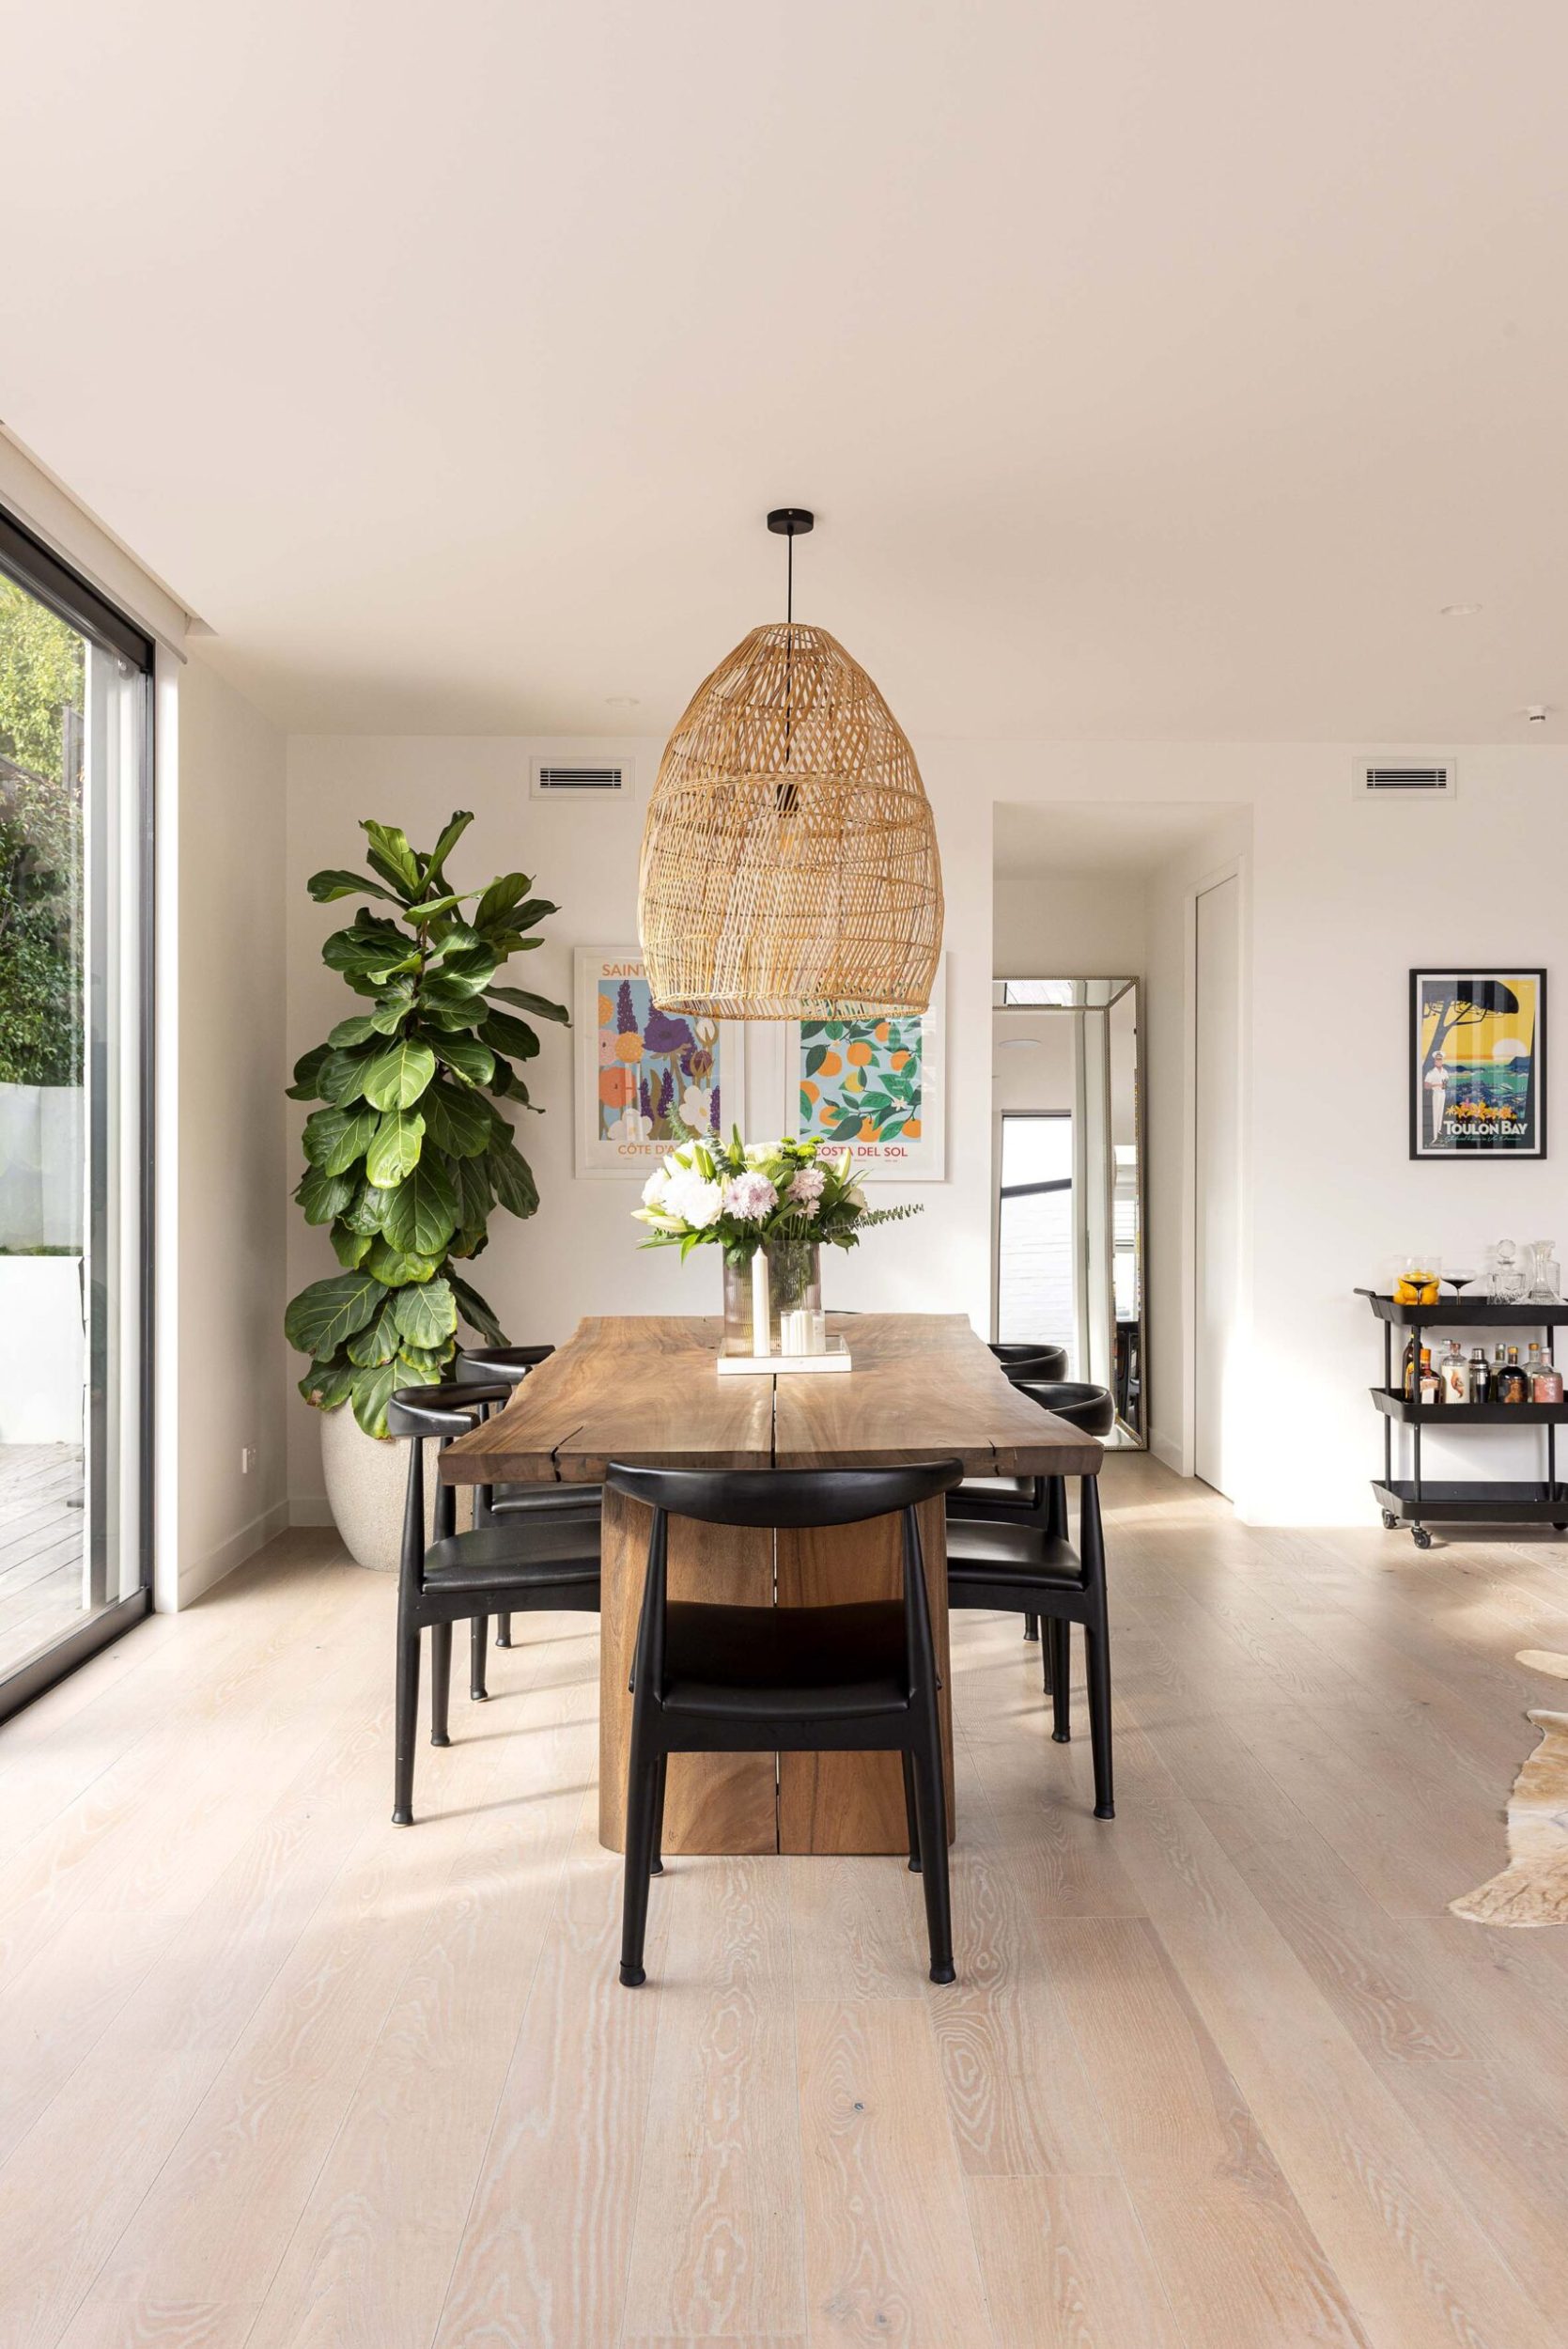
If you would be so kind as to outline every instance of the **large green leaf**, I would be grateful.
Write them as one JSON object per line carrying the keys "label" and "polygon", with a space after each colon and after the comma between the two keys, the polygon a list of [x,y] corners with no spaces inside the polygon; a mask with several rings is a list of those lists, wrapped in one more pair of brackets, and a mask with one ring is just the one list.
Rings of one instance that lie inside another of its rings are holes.
{"label": "large green leaf", "polygon": [[349,1361],[360,1368],[374,1367],[391,1360],[397,1350],[397,1332],[393,1309],[393,1299],[389,1297],[382,1308],[365,1326],[347,1341],[346,1351]]}
{"label": "large green leaf", "polygon": [[318,1225],[330,1222],[344,1212],[352,1198],[354,1186],[351,1179],[340,1174],[329,1174],[323,1169],[312,1167],[303,1176],[294,1194],[308,1223]]}
{"label": "large green leaf", "polygon": [[379,1189],[367,1182],[363,1182],[355,1192],[350,1203],[343,1211],[343,1220],[350,1231],[369,1237],[380,1234],[390,1191]]}
{"label": "large green leaf", "polygon": [[376,881],[344,868],[328,868],[312,875],[305,885],[316,903],[327,903],[353,894],[368,894],[394,904],[399,902],[394,894]]}
{"label": "large green leaf", "polygon": [[387,1405],[394,1391],[402,1384],[419,1382],[404,1381],[395,1358],[383,1365],[357,1373],[352,1386],[351,1401],[356,1420],[365,1434],[379,1438],[387,1437]]}
{"label": "large green leaf", "polygon": [[434,849],[423,868],[424,881],[427,888],[439,881],[442,875],[447,857],[474,819],[474,812],[458,810],[453,813],[438,839]]}
{"label": "large green leaf", "polygon": [[408,1109],[420,1098],[435,1074],[435,1055],[427,1045],[401,1037],[376,1054],[364,1071],[362,1089],[367,1100],[380,1110]]}
{"label": "large green leaf", "polygon": [[409,907],[407,916],[410,923],[421,928],[452,913],[455,909],[464,902],[464,894],[458,893],[445,893],[427,898],[422,897]]}
{"label": "large green leaf", "polygon": [[487,1153],[486,1160],[499,1203],[519,1217],[531,1217],[538,1206],[538,1195],[531,1170],[510,1139],[498,1137]]}
{"label": "large green leaf", "polygon": [[383,1236],[394,1248],[432,1255],[439,1252],[454,1232],[458,1219],[458,1197],[444,1161],[436,1149],[429,1147],[394,1192],[383,1216]]}
{"label": "large green leaf", "polygon": [[335,1050],[330,1052],[319,1072],[318,1082],[323,1098],[341,1108],[359,1099],[363,1095],[365,1075],[372,1060],[363,1051]]}
{"label": "large green leaf", "polygon": [[565,1005],[527,990],[502,986],[488,988],[485,991],[491,1001],[504,1003],[532,1013],[536,1016],[564,1024],[570,1025],[570,1014]]}
{"label": "large green leaf", "polygon": [[331,1176],[346,1174],[364,1154],[380,1120],[374,1108],[352,1110],[329,1106],[314,1112],[304,1123],[303,1141],[306,1159]]}
{"label": "large green leaf", "polygon": [[494,1056],[489,1048],[474,1036],[443,1035],[436,1048],[443,1065],[467,1083],[474,1085],[489,1083],[494,1067]]}
{"label": "large green leaf", "polygon": [[481,1024],[477,1032],[481,1039],[494,1049],[525,1062],[537,1055],[540,1048],[538,1036],[531,1027],[509,1013],[493,1010]]}
{"label": "large green leaf", "polygon": [[453,1274],[450,1283],[463,1319],[491,1345],[506,1345],[505,1333],[488,1301],[467,1283]]}
{"label": "large green leaf", "polygon": [[285,1334],[290,1346],[316,1358],[327,1358],[368,1322],[386,1296],[381,1284],[362,1270],[341,1274],[313,1283],[290,1302],[285,1315]]}
{"label": "large green leaf", "polygon": [[339,1263],[349,1269],[355,1269],[364,1263],[367,1252],[374,1244],[369,1236],[355,1233],[340,1221],[334,1223],[330,1237]]}
{"label": "large green leaf", "polygon": [[560,910],[551,901],[540,899],[529,899],[516,908],[509,915],[508,931],[514,934],[524,932]]}
{"label": "large green leaf", "polygon": [[419,988],[417,1007],[422,1016],[439,1018],[448,1024],[468,1024],[482,1017],[486,1007],[478,992],[482,982],[474,983],[460,973],[456,974],[438,969],[426,976]]}
{"label": "large green leaf", "polygon": [[355,1015],[339,1021],[329,1034],[328,1043],[335,1050],[346,1050],[366,1042],[377,1033],[373,1017],[368,1015]]}
{"label": "large green leaf", "polygon": [[399,1289],[392,1304],[398,1330],[414,1346],[432,1347],[454,1333],[457,1326],[458,1311],[453,1290],[446,1278],[437,1278],[423,1285]]}
{"label": "large green leaf", "polygon": [[419,862],[401,829],[365,818],[361,825],[370,842],[367,856],[372,868],[389,881],[401,898],[409,900],[417,895],[423,888],[425,877]]}
{"label": "large green leaf", "polygon": [[366,1269],[390,1288],[427,1281],[439,1268],[442,1259],[440,1255],[425,1255],[394,1248],[383,1238],[378,1237],[367,1244],[369,1252],[365,1261]]}
{"label": "large green leaf", "polygon": [[385,1190],[395,1190],[418,1162],[424,1137],[424,1118],[418,1111],[393,1109],[382,1115],[366,1155],[366,1174],[371,1183]]}
{"label": "large green leaf", "polygon": [[287,1090],[288,1097],[303,1100],[321,1098],[318,1078],[321,1067],[329,1057],[329,1047],[324,1044],[312,1049],[296,1062],[293,1072],[294,1081]]}
{"label": "large green leaf", "polygon": [[422,1106],[428,1139],[436,1147],[456,1159],[469,1159],[487,1149],[493,1132],[493,1121],[488,1105],[474,1092],[461,1090],[438,1080],[424,1097]]}
{"label": "large green leaf", "polygon": [[480,898],[474,916],[474,926],[476,930],[488,930],[510,914],[512,909],[525,897],[532,885],[532,877],[514,872],[499,877],[492,881]]}
{"label": "large green leaf", "polygon": [[331,934],[322,946],[322,960],[331,968],[346,975],[372,979],[380,985],[397,972],[417,971],[419,960],[418,951],[412,941],[355,926]]}
{"label": "large green leaf", "polygon": [[399,982],[397,986],[379,999],[375,1010],[367,1016],[370,1027],[378,1034],[384,1035],[395,1034],[402,1021],[408,1015],[412,1005],[412,991],[406,982]]}
{"label": "large green leaf", "polygon": [[347,1400],[353,1382],[354,1367],[347,1362],[327,1360],[312,1363],[311,1368],[299,1382],[299,1392],[306,1401],[320,1408],[333,1408]]}
{"label": "large green leaf", "polygon": [[489,1168],[488,1156],[460,1160],[456,1168],[459,1199],[459,1225],[464,1232],[483,1232],[494,1197],[494,1190]]}

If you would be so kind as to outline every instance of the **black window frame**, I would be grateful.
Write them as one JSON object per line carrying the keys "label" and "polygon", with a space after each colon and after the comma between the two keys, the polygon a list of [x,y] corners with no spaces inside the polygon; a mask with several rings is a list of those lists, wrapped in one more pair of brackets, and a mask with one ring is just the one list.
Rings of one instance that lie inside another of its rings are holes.
{"label": "black window frame", "polygon": [[85,636],[97,641],[144,675],[141,796],[136,908],[139,923],[139,1060],[137,1086],[141,1137],[139,1303],[140,1446],[137,1586],[0,1678],[0,1723],[10,1717],[146,1618],[151,1612],[155,1516],[155,1335],[156,1074],[154,973],[156,969],[155,754],[156,642],[7,509],[0,506],[0,571]]}

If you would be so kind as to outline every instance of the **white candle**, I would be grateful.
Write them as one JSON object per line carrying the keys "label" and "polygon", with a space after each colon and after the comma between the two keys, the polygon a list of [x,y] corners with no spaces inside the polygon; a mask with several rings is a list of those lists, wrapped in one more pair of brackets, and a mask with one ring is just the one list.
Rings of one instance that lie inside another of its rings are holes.
{"label": "white candle", "polygon": [[759,1247],[754,1250],[752,1260],[753,1351],[755,1357],[767,1357],[770,1354],[769,1321],[770,1309],[768,1266],[765,1250]]}

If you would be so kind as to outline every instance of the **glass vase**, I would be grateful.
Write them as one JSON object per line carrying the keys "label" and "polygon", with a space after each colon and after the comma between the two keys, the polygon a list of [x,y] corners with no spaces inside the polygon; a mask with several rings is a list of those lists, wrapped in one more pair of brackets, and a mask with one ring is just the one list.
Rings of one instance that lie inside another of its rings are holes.
{"label": "glass vase", "polygon": [[[781,1318],[787,1315],[818,1316],[814,1323],[794,1322],[784,1334],[796,1341],[787,1347],[791,1352],[821,1351],[821,1299],[819,1249],[815,1241],[777,1238],[762,1243],[744,1263],[723,1262],[724,1330],[722,1351],[729,1356],[778,1355],[787,1348],[782,1341]],[[814,1330],[815,1342],[800,1342]]]}

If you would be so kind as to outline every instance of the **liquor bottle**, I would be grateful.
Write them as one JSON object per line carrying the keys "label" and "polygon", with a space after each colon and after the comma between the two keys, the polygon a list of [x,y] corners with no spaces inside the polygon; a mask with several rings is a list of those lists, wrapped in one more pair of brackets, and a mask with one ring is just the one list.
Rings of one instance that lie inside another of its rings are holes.
{"label": "liquor bottle", "polygon": [[1508,1349],[1501,1388],[1497,1399],[1507,1405],[1522,1404],[1529,1399],[1529,1389],[1524,1373],[1520,1368],[1517,1346],[1510,1346]]}
{"label": "liquor bottle", "polygon": [[1470,1399],[1469,1370],[1458,1341],[1451,1338],[1440,1367],[1441,1398],[1446,1405],[1467,1405]]}
{"label": "liquor bottle", "polygon": [[1531,1391],[1532,1400],[1538,1404],[1560,1404],[1563,1400],[1563,1379],[1560,1372],[1556,1369],[1549,1350],[1542,1349],[1536,1363]]}
{"label": "liquor bottle", "polygon": [[1419,1403],[1423,1408],[1435,1406],[1441,1400],[1441,1389],[1439,1380],[1432,1366],[1430,1349],[1424,1346],[1421,1349],[1419,1383]]}
{"label": "liquor bottle", "polygon": [[1417,1364],[1417,1349],[1413,1333],[1406,1343],[1403,1359],[1402,1390],[1405,1400],[1408,1402],[1414,1399]]}
{"label": "liquor bottle", "polygon": [[1492,1401],[1492,1377],[1484,1347],[1477,1344],[1472,1350],[1470,1365],[1470,1399],[1473,1404],[1483,1405]]}

